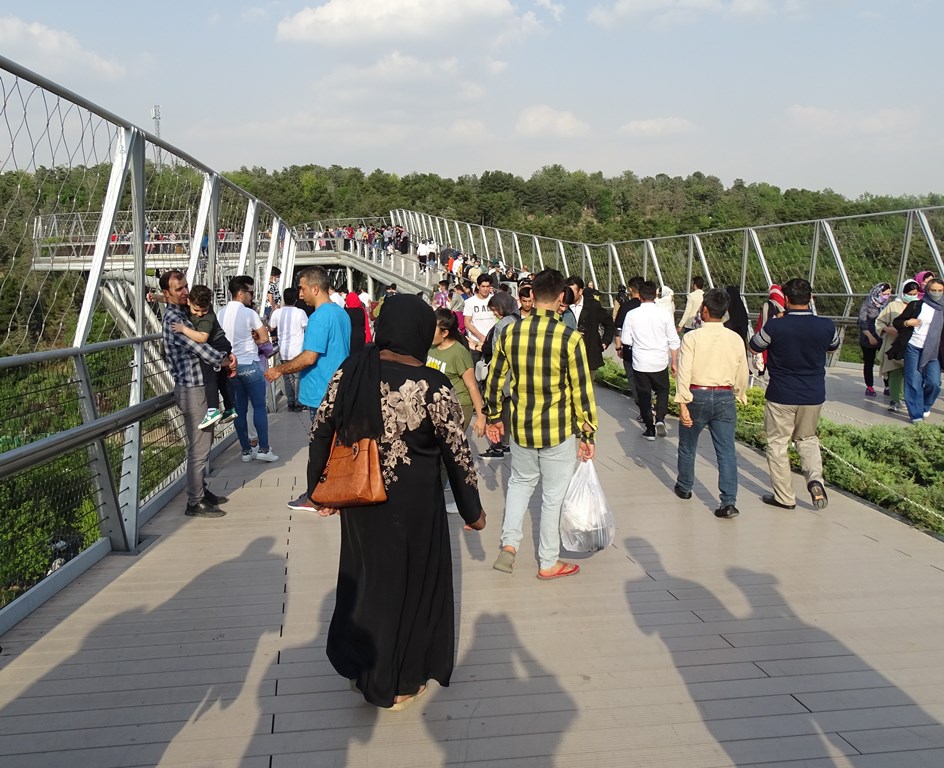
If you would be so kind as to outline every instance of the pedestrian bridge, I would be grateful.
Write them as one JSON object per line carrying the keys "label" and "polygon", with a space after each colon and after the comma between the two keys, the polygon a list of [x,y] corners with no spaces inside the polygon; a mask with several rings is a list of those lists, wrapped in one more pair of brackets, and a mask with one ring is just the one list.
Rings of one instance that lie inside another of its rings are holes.
{"label": "pedestrian bridge", "polygon": [[[191,281],[220,285],[232,274],[253,274],[260,283],[279,265],[284,286],[302,263],[324,263],[340,281],[396,282],[402,289],[429,290],[435,280],[408,252],[373,261],[360,252],[312,251],[274,209],[182,151],[11,61],[0,58],[10,156],[2,177],[12,190],[0,242],[0,765],[193,766],[390,765],[887,766],[940,766],[944,749],[937,672],[943,563],[941,543],[836,490],[827,511],[772,512],[758,503],[767,478],[759,455],[741,447],[742,516],[733,522],[712,517],[713,460],[702,457],[695,501],[673,497],[674,440],[642,443],[620,395],[599,389],[602,429],[597,464],[620,530],[614,547],[586,559],[579,578],[544,584],[534,579],[526,549],[512,578],[493,571],[507,466],[481,465],[481,485],[491,524],[481,536],[453,530],[460,649],[454,683],[398,716],[361,705],[329,668],[321,650],[332,601],[338,543],[336,521],[301,516],[284,508],[304,478],[306,422],[296,414],[273,412],[273,442],[284,461],[263,470],[235,461],[231,433],[218,430],[211,483],[231,497],[222,521],[182,517],[183,436],[159,342],[158,315],[144,298],[159,270],[186,265]],[[678,288],[699,272],[716,285],[739,285],[753,311],[772,277],[804,273],[815,279],[821,312],[845,319],[876,278],[943,267],[938,245],[944,213],[936,208],[621,243],[581,244],[457,222],[427,213],[395,209],[386,218],[423,237],[524,268],[554,267],[593,280],[605,299],[634,272]],[[853,372],[830,371],[828,410],[854,421],[885,420],[881,406],[862,402]]]}

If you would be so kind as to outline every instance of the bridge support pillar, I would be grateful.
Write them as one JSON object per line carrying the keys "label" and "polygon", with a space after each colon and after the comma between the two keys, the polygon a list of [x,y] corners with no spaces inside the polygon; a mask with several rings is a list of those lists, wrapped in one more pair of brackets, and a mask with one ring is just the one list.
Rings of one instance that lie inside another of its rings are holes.
{"label": "bridge support pillar", "polygon": [[349,293],[354,291],[354,284],[353,271],[351,267],[346,267],[346,271],[347,289]]}
{"label": "bridge support pillar", "polygon": [[372,276],[368,274],[366,277],[367,283],[367,291],[373,300],[376,296],[375,291],[374,280]]}

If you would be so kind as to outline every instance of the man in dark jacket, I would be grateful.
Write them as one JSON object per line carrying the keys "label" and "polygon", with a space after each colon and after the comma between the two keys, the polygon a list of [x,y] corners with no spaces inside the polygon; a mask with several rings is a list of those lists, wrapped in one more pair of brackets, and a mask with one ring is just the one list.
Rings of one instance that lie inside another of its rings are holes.
{"label": "man in dark jacket", "polygon": [[791,440],[795,442],[813,505],[819,509],[825,508],[828,502],[824,486],[820,446],[816,432],[820,414],[825,398],[825,366],[828,352],[836,350],[840,345],[840,336],[832,320],[814,315],[811,309],[812,290],[809,281],[795,277],[782,286],[786,301],[786,312],[773,317],[750,339],[750,349],[756,353],[767,352],[767,366],[770,376],[770,382],[766,391],[765,428],[767,439],[766,453],[773,493],[761,497],[764,503],[784,509],[792,509],[796,507],[788,450]]}
{"label": "man in dark jacket", "polygon": [[562,318],[565,323],[582,334],[587,352],[587,358],[592,380],[596,370],[603,365],[603,351],[613,342],[615,327],[612,315],[604,309],[598,300],[586,291],[583,279],[578,276],[572,276],[566,279],[566,286],[571,289],[574,299]]}

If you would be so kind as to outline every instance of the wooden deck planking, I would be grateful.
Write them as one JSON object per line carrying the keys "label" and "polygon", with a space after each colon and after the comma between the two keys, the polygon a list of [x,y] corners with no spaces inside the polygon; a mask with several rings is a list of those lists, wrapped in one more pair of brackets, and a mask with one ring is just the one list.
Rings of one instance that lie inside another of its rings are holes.
{"label": "wooden deck planking", "polygon": [[668,439],[646,444],[629,418],[627,401],[598,389],[603,424],[598,469],[618,524],[614,548],[579,559],[584,571],[575,578],[545,584],[535,579],[534,536],[526,536],[513,576],[490,569],[498,544],[507,460],[482,465],[482,492],[490,523],[483,535],[464,533],[451,517],[458,612],[457,667],[450,688],[433,687],[420,703],[402,713],[381,712],[362,703],[324,659],[324,637],[333,602],[338,540],[338,522],[287,510],[283,504],[299,493],[305,477],[305,420],[289,413],[273,418],[272,444],[283,460],[274,465],[243,464],[232,450],[214,470],[213,489],[231,496],[223,521],[185,519],[180,498],[147,526],[158,539],[138,558],[111,556],[0,639],[0,762],[4,766],[255,766],[333,765],[618,766],[701,768],[800,766],[939,766],[944,764],[944,674],[937,663],[943,619],[944,545],[835,490],[825,512],[813,512],[797,477],[798,508],[791,512],[768,509],[757,498],[767,487],[763,456],[741,447],[741,517],[719,522],[712,514],[716,476],[707,435],[696,471],[695,499],[681,502],[673,494],[676,423]]}

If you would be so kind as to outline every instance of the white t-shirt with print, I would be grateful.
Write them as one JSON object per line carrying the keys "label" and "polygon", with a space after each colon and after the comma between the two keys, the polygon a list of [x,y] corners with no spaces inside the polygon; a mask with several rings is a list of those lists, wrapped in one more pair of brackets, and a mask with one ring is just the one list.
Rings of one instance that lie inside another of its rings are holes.
{"label": "white t-shirt with print", "polygon": [[[497,318],[488,305],[492,297],[484,298],[474,295],[465,301],[463,313],[466,320],[467,327],[470,320],[474,323],[475,327],[483,336],[487,335],[489,330],[494,327],[497,322]],[[470,342],[474,342],[478,343],[478,340],[470,330],[467,330],[467,336]]]}

